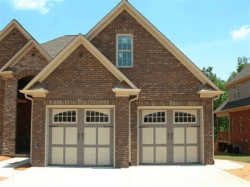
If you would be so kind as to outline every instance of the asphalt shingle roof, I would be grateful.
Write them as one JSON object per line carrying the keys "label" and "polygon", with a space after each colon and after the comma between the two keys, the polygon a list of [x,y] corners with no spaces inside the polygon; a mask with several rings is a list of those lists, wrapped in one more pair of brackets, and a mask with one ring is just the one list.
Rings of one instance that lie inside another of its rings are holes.
{"label": "asphalt shingle roof", "polygon": [[223,111],[236,108],[242,107],[250,105],[250,97],[248,97],[246,98],[234,101],[228,102],[228,100],[223,103],[220,107],[215,110],[215,112],[218,111]]}
{"label": "asphalt shingle roof", "polygon": [[39,45],[48,53],[51,58],[53,58],[57,56],[74,38],[76,38],[77,35],[65,35],[67,36],[63,36],[59,38],[46,42],[42,44]]}

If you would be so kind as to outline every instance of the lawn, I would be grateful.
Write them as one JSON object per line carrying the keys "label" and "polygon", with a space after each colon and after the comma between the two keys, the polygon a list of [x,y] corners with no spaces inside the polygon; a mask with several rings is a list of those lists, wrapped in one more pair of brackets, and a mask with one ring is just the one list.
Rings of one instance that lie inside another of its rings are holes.
{"label": "lawn", "polygon": [[238,155],[223,153],[224,154],[219,154],[214,156],[214,159],[217,159],[230,160],[243,162],[250,163],[250,155],[248,154],[242,154]]}

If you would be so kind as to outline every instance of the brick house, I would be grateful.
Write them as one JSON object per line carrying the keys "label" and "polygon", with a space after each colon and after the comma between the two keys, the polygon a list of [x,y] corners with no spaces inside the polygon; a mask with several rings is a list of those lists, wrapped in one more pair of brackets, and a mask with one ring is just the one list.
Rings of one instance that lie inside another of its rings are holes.
{"label": "brick house", "polygon": [[[226,86],[229,90],[229,99],[222,104],[221,106],[216,109],[214,113],[215,113],[217,117],[218,129],[218,143],[225,144],[232,143],[236,146],[240,146],[242,151],[250,154],[250,122],[249,124],[250,118],[250,64],[249,64],[233,78],[228,82]],[[219,128],[220,124],[220,117],[229,117],[229,131],[225,132],[220,132]]]}
{"label": "brick house", "polygon": [[38,43],[15,19],[1,31],[0,36],[0,93],[0,151],[4,154],[19,154],[30,151],[31,162],[32,166],[62,165],[95,166],[103,166],[126,167],[142,164],[181,164],[190,163],[213,164],[213,123],[212,116],[213,100],[219,97],[223,92],[200,71],[185,55],[164,36],[128,2],[123,0],[105,17],[92,29],[85,35],[64,36],[42,44]]}

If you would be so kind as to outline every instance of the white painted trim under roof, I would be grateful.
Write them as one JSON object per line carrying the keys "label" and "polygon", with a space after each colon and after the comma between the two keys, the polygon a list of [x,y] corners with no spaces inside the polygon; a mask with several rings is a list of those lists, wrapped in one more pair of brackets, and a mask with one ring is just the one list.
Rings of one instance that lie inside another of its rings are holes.
{"label": "white painted trim under roof", "polygon": [[122,2],[121,2],[109,13],[96,25],[87,33],[86,38],[90,41],[98,34],[114,19],[124,10],[125,10],[139,22],[147,31],[151,34],[167,49],[191,72],[204,84],[208,84],[215,89],[215,90],[220,91],[220,90],[206,75],[202,73],[200,69],[186,56],[168,39],[158,30],[139,12],[129,3],[128,2],[123,0]]}
{"label": "white painted trim under roof", "polygon": [[46,95],[50,92],[47,90],[19,90],[20,92],[26,95],[31,95],[33,97],[46,97]]}
{"label": "white painted trim under roof", "polygon": [[111,90],[116,94],[116,97],[129,97],[131,95],[138,95],[140,93],[141,89],[125,89],[115,88]]}
{"label": "white painted trim under roof", "polygon": [[200,98],[212,98],[216,96],[221,96],[219,95],[226,93],[223,91],[198,91],[197,94],[200,94]]}
{"label": "white painted trim under roof", "polygon": [[28,40],[32,39],[32,37],[21,25],[21,24],[14,19],[0,32],[0,41],[14,28],[16,27]]}
{"label": "white painted trim under roof", "polygon": [[41,82],[47,77],[75,50],[78,46],[82,44],[91,53],[112,73],[119,81],[124,81],[134,89],[137,89],[137,87],[119,70],[98,50],[81,34],[80,34],[65,48],[39,73],[23,90],[27,90],[28,89],[34,84],[37,82]]}
{"label": "white painted trim under roof", "polygon": [[31,39],[28,43],[11,58],[0,70],[0,72],[1,72],[10,67],[13,67],[17,62],[21,60],[21,58],[25,55],[34,47],[46,58],[49,63],[52,59],[37,42],[33,39]]}

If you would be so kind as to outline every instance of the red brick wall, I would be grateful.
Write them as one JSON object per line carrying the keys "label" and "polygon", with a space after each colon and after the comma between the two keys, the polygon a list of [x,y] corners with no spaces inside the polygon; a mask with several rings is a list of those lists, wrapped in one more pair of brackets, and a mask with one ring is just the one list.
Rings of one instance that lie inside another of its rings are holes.
{"label": "red brick wall", "polygon": [[4,104],[4,93],[5,81],[0,78],[0,154],[2,153],[2,149],[3,137],[3,120]]}
{"label": "red brick wall", "polygon": [[[201,99],[197,92],[202,83],[180,62],[141,25],[130,15],[125,11],[124,11],[119,15],[105,28],[94,38],[90,42],[97,47],[115,66],[116,64],[116,29],[122,29],[124,28],[133,30],[133,48],[134,55],[133,68],[119,68],[141,91],[138,101],[151,101],[153,102],[143,103],[148,106],[157,106],[157,101],[161,106],[161,101],[165,103],[165,106],[171,106],[171,103],[175,103],[175,106],[204,106],[204,131],[205,129],[204,137],[205,143],[204,147],[205,155],[205,164],[213,164],[213,133],[212,110],[212,99]],[[131,142],[132,148],[131,150],[132,154],[132,165],[137,165],[137,106],[134,104],[132,108],[132,117],[131,122],[132,138]],[[125,21],[123,21],[123,17],[125,17]],[[142,106],[140,103],[138,106]]]}
{"label": "red brick wall", "polygon": [[15,148],[16,128],[16,122],[17,102],[17,79],[15,78],[5,79],[4,103],[4,107],[3,130],[3,154],[15,154]]}
{"label": "red brick wall", "polygon": [[[64,62],[47,77],[44,82],[48,89],[49,93],[46,99],[79,99],[88,100],[92,99],[96,100],[100,100],[104,99],[109,100],[115,100],[115,95],[112,90],[119,81],[116,77],[99,62],[84,46],[80,45],[75,51],[66,58]],[[79,57],[79,53],[83,53],[83,57]]]}
{"label": "red brick wall", "polygon": [[[231,131],[230,138],[230,142],[238,146],[241,146],[242,150],[249,153],[250,155],[250,110],[243,110],[241,111],[235,112],[231,112],[229,113],[231,122],[230,120],[231,128],[230,126]],[[240,133],[240,125],[239,120],[240,116],[242,119],[242,133]],[[234,132],[232,132],[232,117],[234,120]],[[248,142],[246,141],[247,139],[248,141]]]}
{"label": "red brick wall", "polygon": [[[44,167],[45,165],[45,127],[46,111],[46,107],[44,103],[44,98],[34,98],[33,103],[33,112],[32,131],[32,152],[31,165],[33,166],[40,167]],[[39,145],[39,149],[35,149],[35,145],[37,144]]]}
{"label": "red brick wall", "polygon": [[0,42],[0,68],[1,68],[17,53],[28,41],[22,33],[16,28],[15,28],[7,34]]}
{"label": "red brick wall", "polygon": [[128,103],[128,98],[124,97],[118,97],[116,102],[115,111],[115,159],[116,167],[120,168],[121,167],[125,168],[129,166],[129,131],[128,118],[129,110],[128,106],[129,102]]}

